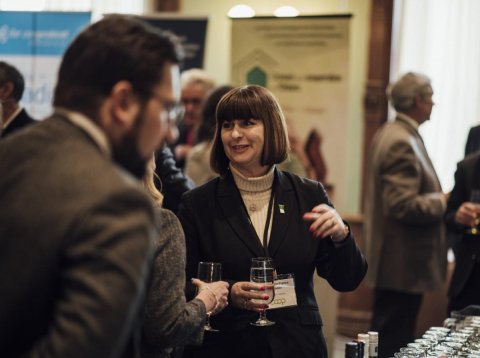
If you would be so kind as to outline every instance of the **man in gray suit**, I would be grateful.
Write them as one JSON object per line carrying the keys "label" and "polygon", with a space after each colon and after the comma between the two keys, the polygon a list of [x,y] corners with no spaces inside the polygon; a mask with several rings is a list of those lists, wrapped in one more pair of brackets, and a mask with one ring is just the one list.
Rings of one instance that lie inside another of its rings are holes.
{"label": "man in gray suit", "polygon": [[369,264],[367,280],[375,289],[375,297],[371,329],[379,332],[379,357],[390,357],[403,346],[414,339],[416,319],[424,291],[443,289],[446,271],[447,257],[447,246],[442,220],[446,205],[446,197],[443,193],[435,171],[418,130],[419,125],[429,120],[433,105],[432,97],[433,91],[429,79],[421,74],[407,73],[391,87],[390,100],[397,113],[395,120],[386,124],[377,132],[372,143],[367,188],[365,217],[366,251]]}
{"label": "man in gray suit", "polygon": [[154,217],[152,205],[136,177],[143,177],[145,165],[162,141],[180,95],[178,62],[180,54],[175,41],[168,35],[127,16],[109,16],[85,29],[67,49],[61,64],[54,96],[54,115],[0,142],[0,357],[114,358],[135,356],[140,330],[139,320],[151,264]]}

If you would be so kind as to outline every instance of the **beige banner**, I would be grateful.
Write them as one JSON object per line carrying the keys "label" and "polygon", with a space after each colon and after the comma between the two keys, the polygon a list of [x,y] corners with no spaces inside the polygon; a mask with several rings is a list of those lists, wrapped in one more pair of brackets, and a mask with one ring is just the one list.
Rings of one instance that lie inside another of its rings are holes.
{"label": "beige banner", "polygon": [[346,167],[346,130],[348,110],[348,83],[350,15],[340,16],[315,16],[291,18],[257,18],[232,20],[232,68],[231,77],[234,85],[253,83],[268,87],[279,100],[287,118],[301,136],[305,140],[312,129],[316,129],[322,137],[321,151],[324,157],[328,171],[326,181],[334,185],[335,201],[344,202],[342,195],[346,190],[340,186],[345,183]]}

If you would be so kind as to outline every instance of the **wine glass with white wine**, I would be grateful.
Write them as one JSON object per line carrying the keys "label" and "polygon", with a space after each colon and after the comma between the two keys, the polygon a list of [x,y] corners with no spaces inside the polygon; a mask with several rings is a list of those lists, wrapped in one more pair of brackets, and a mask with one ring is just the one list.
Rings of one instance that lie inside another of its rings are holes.
{"label": "wine glass with white wine", "polygon": [[[221,280],[221,274],[222,270],[221,263],[211,262],[199,262],[198,267],[197,278],[202,281],[208,283],[219,281]],[[210,318],[211,312],[207,312],[206,323],[205,321],[204,329],[205,331],[214,332],[219,332],[219,330],[214,328],[210,325]]]}
{"label": "wine glass with white wine", "polygon": [[[274,292],[275,270],[272,258],[260,257],[258,258],[252,258],[250,273],[250,281],[254,283],[259,283],[265,285],[266,288],[265,293],[269,298],[268,300],[258,299],[254,299],[250,300],[254,303],[263,304],[268,304],[272,302],[274,298],[275,293]],[[270,326],[275,324],[275,322],[268,320],[266,316],[266,309],[260,310],[260,317],[254,322],[249,323],[255,326]]]}

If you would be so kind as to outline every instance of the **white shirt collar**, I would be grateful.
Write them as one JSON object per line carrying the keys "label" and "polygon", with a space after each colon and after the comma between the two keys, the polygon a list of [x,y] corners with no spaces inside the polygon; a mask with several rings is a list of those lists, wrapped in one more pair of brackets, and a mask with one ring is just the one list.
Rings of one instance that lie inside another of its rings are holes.
{"label": "white shirt collar", "polygon": [[11,115],[8,119],[4,120],[3,125],[3,130],[5,130],[8,126],[22,110],[23,108],[19,106]]}
{"label": "white shirt collar", "polygon": [[414,120],[414,119],[403,113],[397,112],[397,117],[400,118],[410,124],[414,129],[418,131],[419,126],[418,122]]}
{"label": "white shirt collar", "polygon": [[78,112],[71,111],[67,109],[59,107],[56,107],[54,113],[65,116],[71,123],[80,128],[84,130],[92,139],[96,143],[100,149],[106,156],[111,157],[111,146],[109,141],[103,130],[94,122],[84,115]]}

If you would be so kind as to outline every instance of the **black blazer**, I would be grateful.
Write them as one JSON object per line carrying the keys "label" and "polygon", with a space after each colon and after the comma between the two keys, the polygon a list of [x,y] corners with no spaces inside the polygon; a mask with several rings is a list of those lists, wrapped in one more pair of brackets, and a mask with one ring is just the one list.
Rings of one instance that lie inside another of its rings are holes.
{"label": "black blazer", "polygon": [[26,109],[22,109],[18,114],[9,124],[5,129],[5,130],[0,133],[0,137],[6,137],[16,131],[24,127],[37,123],[37,121],[30,117],[25,110]]}
{"label": "black blazer", "polygon": [[164,196],[162,207],[170,210],[176,214],[178,211],[178,207],[183,193],[195,187],[195,185],[191,179],[185,175],[177,165],[172,152],[170,148],[165,145],[162,149],[158,150],[155,154],[156,169],[155,171],[160,180],[156,182],[157,187],[161,189],[161,191]]}
{"label": "black blazer", "polygon": [[459,239],[455,244],[455,256],[456,263],[449,290],[449,296],[454,297],[460,293],[468,279],[471,272],[474,266],[480,259],[480,240],[478,236],[473,236],[466,233],[468,227],[455,223],[455,213],[462,203],[470,200],[470,193],[472,189],[480,189],[480,153],[476,153],[466,157],[465,159],[458,163],[455,175],[455,184],[448,201],[445,219],[448,229],[460,234]]}
{"label": "black blazer", "polygon": [[[313,290],[313,275],[315,268],[320,276],[326,279],[333,288],[339,291],[348,291],[356,288],[366,274],[367,264],[350,234],[342,247],[336,248],[330,239],[316,239],[309,231],[309,223],[303,222],[302,215],[320,203],[331,204],[321,184],[289,173],[275,170],[277,180],[272,231],[268,247],[269,252],[274,261],[278,274],[294,273],[298,307],[270,310],[267,316],[277,323],[269,327],[256,327],[249,325],[258,317],[257,313],[229,306],[222,312],[212,318],[212,325],[221,330],[218,334],[206,333],[202,347],[187,349],[185,357],[263,357],[270,348],[272,357],[327,357],[326,346],[321,329],[322,323]],[[179,214],[186,236],[187,252],[187,280],[195,276],[198,261],[214,261],[222,263],[222,278],[232,284],[238,281],[249,281],[249,270],[251,258],[265,255],[260,241],[253,227],[249,222],[241,197],[230,172],[223,178],[216,178],[204,185],[184,194]],[[284,208],[284,214],[279,209],[280,203]]]}
{"label": "black blazer", "polygon": [[480,124],[479,126],[475,126],[470,129],[467,139],[465,150],[465,156],[466,156],[480,150]]}

